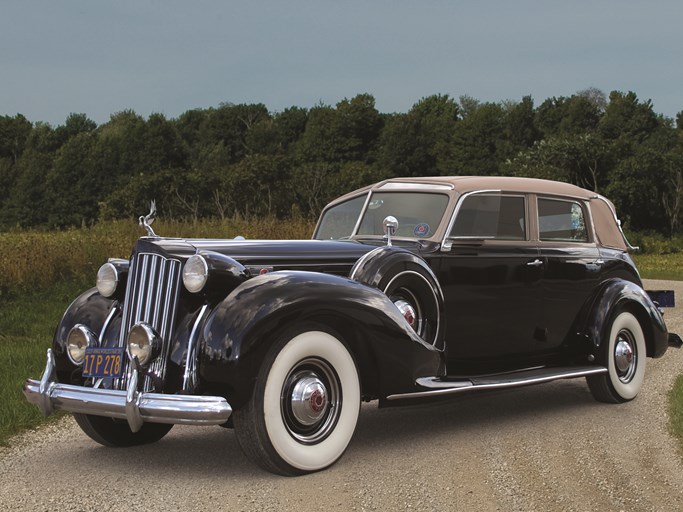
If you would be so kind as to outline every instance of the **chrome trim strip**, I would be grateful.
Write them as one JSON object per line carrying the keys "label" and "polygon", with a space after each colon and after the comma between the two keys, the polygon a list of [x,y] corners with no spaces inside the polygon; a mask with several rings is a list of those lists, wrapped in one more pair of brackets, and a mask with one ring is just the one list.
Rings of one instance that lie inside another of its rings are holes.
{"label": "chrome trim strip", "polygon": [[480,194],[493,193],[498,194],[502,193],[502,190],[492,189],[488,190],[480,190],[468,192],[463,194],[458,197],[456,205],[447,226],[441,245],[441,252],[450,252],[452,245],[452,240],[449,235],[453,227],[458,213],[465,199],[471,195]]}
{"label": "chrome trim strip", "polygon": [[198,383],[197,374],[197,365],[196,342],[197,342],[199,329],[204,320],[205,315],[209,308],[209,304],[205,304],[201,309],[192,328],[188,342],[185,369],[183,380],[183,389],[185,392],[194,390]]}
{"label": "chrome trim strip", "polygon": [[[449,395],[471,391],[509,388],[548,382],[555,380],[580,377],[607,373],[609,369],[602,367],[579,367],[572,369],[567,369],[538,376],[518,379],[511,378],[507,379],[501,378],[497,380],[493,378],[478,384],[475,379],[469,385],[461,383],[450,383],[437,380],[433,377],[419,378],[415,381],[417,385],[431,390],[389,395],[387,399],[392,400],[418,398]],[[446,388],[444,384],[451,384]]]}
{"label": "chrome trim strip", "polygon": [[[125,348],[128,333],[132,326],[141,322],[149,323],[155,330],[162,341],[161,353],[149,366],[149,371],[161,379],[164,379],[176,315],[177,303],[179,295],[181,263],[179,259],[166,257],[155,253],[139,253],[134,256],[134,263],[129,273],[119,341],[119,346]],[[115,383],[115,388],[121,390],[126,388],[129,366],[124,367],[124,376]],[[143,391],[152,391],[152,379],[144,378]]]}
{"label": "chrome trim strip", "polygon": [[132,430],[139,425],[138,421],[172,424],[203,425],[220,425],[228,420],[233,410],[224,397],[214,396],[172,395],[136,392],[134,384],[138,376],[131,376],[127,390],[98,389],[57,383],[55,376],[54,357],[50,348],[47,355],[47,363],[41,381],[30,379],[25,380],[23,391],[28,401],[39,406],[44,415],[49,415],[55,410],[62,410],[79,413],[96,415],[127,420]]}
{"label": "chrome trim strip", "polygon": [[110,311],[103,325],[99,335],[99,343],[101,344],[105,336],[111,322],[116,315],[120,312],[120,308],[115,304]]}
{"label": "chrome trim strip", "polygon": [[360,212],[353,230],[350,236],[352,237],[357,235],[357,233],[360,227],[361,222],[366,211],[372,194],[372,190],[369,190],[366,199]]}
{"label": "chrome trim strip", "polygon": [[436,191],[452,190],[455,188],[453,184],[449,183],[438,183],[418,181],[401,182],[389,180],[375,188],[378,191],[392,190],[409,191],[421,191],[425,190]]}

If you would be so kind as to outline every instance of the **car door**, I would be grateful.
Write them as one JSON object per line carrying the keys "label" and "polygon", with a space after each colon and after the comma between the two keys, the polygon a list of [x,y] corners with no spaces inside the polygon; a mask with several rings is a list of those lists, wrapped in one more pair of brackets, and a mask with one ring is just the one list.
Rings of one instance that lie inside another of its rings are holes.
{"label": "car door", "polygon": [[561,349],[564,343],[570,340],[572,324],[584,304],[599,282],[603,265],[592,228],[588,209],[582,200],[538,195],[535,199],[538,223],[539,239],[538,245],[543,266],[542,305],[542,327],[544,331],[546,343],[551,350]]}
{"label": "car door", "polygon": [[536,348],[534,338],[540,321],[541,308],[540,302],[542,266],[536,242],[530,236],[528,197],[524,194],[506,194],[498,192],[483,192],[466,195],[459,200],[449,233],[443,247],[438,273],[444,294],[447,319],[447,353],[449,374],[499,370],[518,366],[520,358]]}

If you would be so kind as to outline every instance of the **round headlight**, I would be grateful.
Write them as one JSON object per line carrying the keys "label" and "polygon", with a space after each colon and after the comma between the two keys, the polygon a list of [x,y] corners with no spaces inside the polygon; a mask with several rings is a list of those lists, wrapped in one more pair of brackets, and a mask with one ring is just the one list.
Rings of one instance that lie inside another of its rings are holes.
{"label": "round headlight", "polygon": [[97,339],[94,333],[85,326],[81,324],[76,324],[69,332],[67,336],[67,354],[72,363],[76,365],[80,365],[84,362],[86,348],[92,346],[97,346]]}
{"label": "round headlight", "polygon": [[129,354],[132,358],[137,357],[141,365],[145,365],[157,356],[159,351],[160,343],[159,337],[150,325],[143,323],[139,323],[132,327],[129,332],[127,341]]}
{"label": "round headlight", "polygon": [[200,255],[192,255],[187,261],[183,269],[183,282],[187,290],[193,293],[198,293],[203,289],[208,279],[208,265],[205,258]]}
{"label": "round headlight", "polygon": [[96,285],[99,292],[102,296],[109,297],[113,295],[117,288],[119,280],[119,274],[115,266],[111,263],[107,263],[101,266],[97,274],[97,278]]}

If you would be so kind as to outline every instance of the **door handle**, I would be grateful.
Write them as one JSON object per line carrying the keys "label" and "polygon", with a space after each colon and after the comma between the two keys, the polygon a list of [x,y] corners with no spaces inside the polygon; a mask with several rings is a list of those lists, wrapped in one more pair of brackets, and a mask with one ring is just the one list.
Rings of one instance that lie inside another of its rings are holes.
{"label": "door handle", "polygon": [[536,260],[527,263],[526,265],[535,267],[543,265],[543,261],[539,259],[534,259]]}

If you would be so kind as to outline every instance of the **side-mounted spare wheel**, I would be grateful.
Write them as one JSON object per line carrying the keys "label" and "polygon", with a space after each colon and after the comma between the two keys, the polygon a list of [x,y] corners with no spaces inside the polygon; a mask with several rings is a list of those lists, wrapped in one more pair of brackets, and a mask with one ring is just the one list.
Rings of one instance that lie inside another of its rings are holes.
{"label": "side-mounted spare wheel", "polygon": [[411,327],[424,341],[441,349],[443,348],[443,294],[435,275],[425,261],[407,250],[390,246],[386,246],[373,250],[357,262],[350,274],[350,278],[381,290],[388,296]]}
{"label": "side-mounted spare wheel", "polygon": [[607,373],[598,375],[588,376],[587,381],[591,392],[596,400],[609,403],[619,403],[631,400],[636,397],[642,386],[644,380],[646,364],[646,343],[642,327],[636,317],[628,311],[621,311],[616,313],[606,331],[608,338],[604,340],[601,346],[603,363],[608,369]]}
{"label": "side-mounted spare wheel", "polygon": [[358,373],[354,360],[343,342],[335,335],[316,325],[306,325],[283,333],[269,351],[259,371],[253,392],[247,403],[233,413],[236,436],[241,448],[248,457],[266,470],[288,476],[297,475],[321,470],[333,464],[345,451],[355,430],[360,408],[361,393]]}

